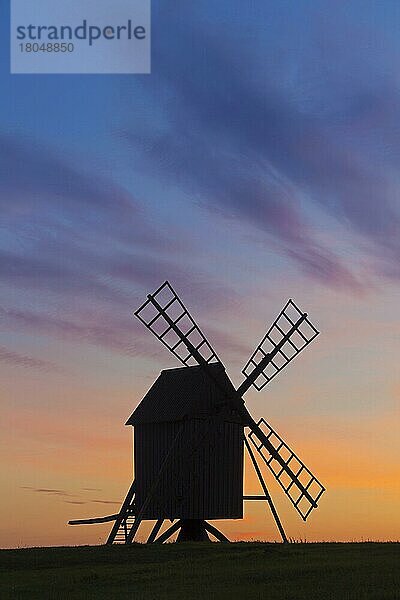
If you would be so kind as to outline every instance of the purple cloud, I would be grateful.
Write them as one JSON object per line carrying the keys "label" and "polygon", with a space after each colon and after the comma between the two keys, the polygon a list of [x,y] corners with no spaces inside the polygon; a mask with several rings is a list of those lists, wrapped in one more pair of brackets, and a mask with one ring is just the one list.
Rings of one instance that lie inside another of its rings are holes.
{"label": "purple cloud", "polygon": [[60,368],[56,365],[50,362],[15,352],[0,345],[0,361],[10,365],[20,367],[37,369],[41,371],[48,372],[54,371],[59,372]]}
{"label": "purple cloud", "polygon": [[[317,227],[306,217],[303,207],[308,206],[308,215],[316,204],[345,228],[355,233],[355,253],[367,256],[369,269],[385,276],[400,275],[398,264],[400,245],[396,174],[392,161],[398,153],[400,139],[397,126],[400,110],[400,95],[392,83],[381,75],[379,65],[367,55],[371,37],[366,36],[359,52],[350,55],[342,34],[338,35],[335,46],[329,36],[315,35],[311,66],[306,53],[296,55],[272,53],[266,41],[263,51],[255,44],[238,52],[235,26],[211,29],[202,27],[202,18],[192,19],[183,2],[179,6],[187,18],[177,23],[160,9],[158,39],[154,50],[159,76],[143,83],[145,91],[153,100],[166,88],[174,101],[165,104],[160,127],[147,128],[139,136],[127,127],[123,135],[129,144],[142,152],[150,169],[184,187],[209,210],[216,214],[234,219],[263,233],[268,244],[296,262],[308,276],[324,284],[360,292],[367,285],[357,273],[358,263],[340,258],[340,250],[319,235]],[[291,85],[289,73],[300,72],[313,72],[322,87],[310,96],[300,77]],[[173,39],[165,34],[167,21],[174,32]],[[335,59],[326,71],[327,56]],[[358,236],[365,239],[363,247],[358,244]],[[181,52],[182,47],[189,47],[191,52]]]}
{"label": "purple cloud", "polygon": [[87,171],[83,166],[75,166],[33,139],[16,138],[8,135],[0,134],[0,205],[2,209],[5,229],[9,228],[23,240],[30,241],[33,237],[40,243],[56,241],[59,235],[68,237],[73,244],[81,244],[89,250],[100,234],[104,242],[108,240],[130,247],[143,247],[171,252],[181,250],[181,243],[173,236],[168,236],[154,226],[139,201],[129,192],[100,173]]}
{"label": "purple cloud", "polygon": [[[145,297],[146,292],[157,287],[164,279],[172,277],[183,293],[189,288],[195,295],[197,305],[208,302],[211,294],[214,308],[235,302],[235,294],[218,282],[214,284],[206,274],[197,273],[190,267],[182,267],[179,263],[179,255],[185,243],[185,235],[180,242],[173,231],[164,232],[148,219],[143,208],[132,195],[101,176],[86,173],[55,156],[31,140],[31,145],[0,134],[0,204],[3,208],[6,249],[0,247],[0,271],[3,285],[21,291],[18,308],[5,302],[0,309],[0,316],[5,328],[16,328],[59,338],[99,345],[123,354],[132,355],[155,352],[146,334],[132,317],[132,311]],[[190,246],[184,249],[189,257],[191,251]],[[21,359],[19,364],[34,365]],[[37,366],[45,367],[39,360]]]}

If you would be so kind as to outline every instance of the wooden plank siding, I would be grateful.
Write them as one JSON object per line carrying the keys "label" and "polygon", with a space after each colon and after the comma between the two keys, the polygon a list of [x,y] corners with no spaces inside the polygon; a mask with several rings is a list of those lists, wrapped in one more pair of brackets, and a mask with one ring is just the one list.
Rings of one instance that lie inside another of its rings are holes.
{"label": "wooden plank siding", "polygon": [[243,517],[243,425],[213,416],[209,418],[193,418],[180,421],[135,424],[135,459],[136,505],[139,512],[160,470],[162,464],[183,422],[183,430],[164,469],[163,474],[151,499],[143,515],[143,519],[234,519]]}

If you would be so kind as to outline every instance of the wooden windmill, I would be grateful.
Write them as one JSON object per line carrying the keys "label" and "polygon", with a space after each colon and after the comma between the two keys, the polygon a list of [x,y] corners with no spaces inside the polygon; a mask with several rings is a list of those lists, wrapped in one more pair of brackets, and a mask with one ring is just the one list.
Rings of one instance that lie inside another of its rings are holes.
{"label": "wooden windmill", "polygon": [[[266,485],[257,456],[265,463],[304,522],[315,507],[325,488],[264,418],[256,422],[246,408],[243,397],[251,386],[261,390],[318,335],[318,331],[293,301],[289,300],[255,350],[242,371],[245,379],[236,390],[217,355],[169,283],[165,281],[134,314],[183,364],[183,368],[164,370],[160,375],[126,423],[135,427],[135,477],[118,514],[100,518],[70,521],[70,525],[114,521],[107,543],[132,543],[143,520],[156,521],[147,542],[164,542],[179,530],[178,541],[208,539],[208,533],[221,541],[228,541],[225,535],[207,521],[215,519],[237,519],[243,517],[243,500],[261,500],[268,504],[284,543],[288,540]],[[243,481],[244,445],[264,493],[259,496],[243,496]],[[165,520],[172,522],[165,532],[159,533]]]}

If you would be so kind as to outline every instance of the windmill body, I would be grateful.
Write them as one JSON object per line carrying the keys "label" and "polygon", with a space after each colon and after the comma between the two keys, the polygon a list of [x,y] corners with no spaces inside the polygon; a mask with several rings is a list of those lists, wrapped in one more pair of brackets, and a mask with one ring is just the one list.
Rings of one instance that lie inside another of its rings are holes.
{"label": "windmill body", "polygon": [[[224,398],[220,391],[198,366],[163,371],[126,423],[134,426],[135,482],[136,488],[135,504],[137,511],[141,512],[164,460],[175,439],[179,435],[168,462],[162,472],[157,489],[141,514],[144,520],[173,519],[237,519],[243,517],[243,465],[244,427],[240,415],[223,404]],[[211,367],[214,374],[223,385],[234,390],[221,364],[215,363]]]}
{"label": "windmill body", "polygon": [[[260,500],[265,502],[271,511],[283,542],[289,541],[265,483],[264,473],[272,474],[295,509],[305,522],[326,489],[283,439],[265,419],[255,421],[245,405],[244,396],[251,386],[260,391],[312,342],[319,333],[309,320],[307,313],[303,313],[292,300],[288,301],[258,345],[242,370],[244,379],[236,390],[216,353],[170,284],[165,281],[134,314],[172,353],[183,364],[183,368],[166,370],[162,372],[126,423],[135,427],[135,477],[118,514],[99,518],[70,521],[73,525],[114,521],[107,543],[132,543],[142,521],[151,520],[156,521],[147,542],[164,542],[178,531],[178,540],[206,540],[210,534],[220,541],[229,541],[208,519],[237,519],[243,517],[243,500]],[[258,478],[262,493],[257,496],[243,496],[243,476],[244,446]],[[172,523],[166,531],[162,530],[166,519]]]}

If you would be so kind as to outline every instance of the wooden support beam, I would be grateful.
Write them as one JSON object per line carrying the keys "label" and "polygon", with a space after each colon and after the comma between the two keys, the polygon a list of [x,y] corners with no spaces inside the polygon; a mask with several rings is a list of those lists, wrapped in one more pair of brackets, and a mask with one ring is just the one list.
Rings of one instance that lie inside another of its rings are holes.
{"label": "wooden support beam", "polygon": [[179,520],[170,527],[162,534],[156,539],[154,543],[162,543],[169,539],[177,530],[181,528],[181,521]]}
{"label": "wooden support beam", "polygon": [[205,529],[221,542],[229,542],[230,540],[223,534],[217,528],[206,521],[205,520],[204,527]]}
{"label": "wooden support beam", "polygon": [[243,496],[243,500],[266,500],[268,499],[267,496],[263,495],[246,495],[248,496]]}
{"label": "wooden support beam", "polygon": [[153,543],[155,540],[158,533],[161,528],[164,521],[164,519],[159,519],[155,524],[148,538],[146,543]]}
{"label": "wooden support beam", "polygon": [[119,514],[112,514],[114,515],[110,515],[102,517],[84,519],[72,520],[68,521],[68,524],[71,525],[92,524],[103,523],[107,522],[114,521],[119,517]]}
{"label": "wooden support beam", "polygon": [[261,486],[265,495],[280,534],[282,538],[283,543],[288,543],[288,540],[281,522],[278,514],[272,500],[265,483],[260,469],[246,436],[245,437],[245,444],[248,451],[254,468],[258,477]]}
{"label": "wooden support beam", "polygon": [[130,507],[134,497],[135,493],[135,481],[133,481],[130,487],[117,517],[113,526],[106,542],[107,546],[113,543],[122,522],[127,516],[129,507]]}

